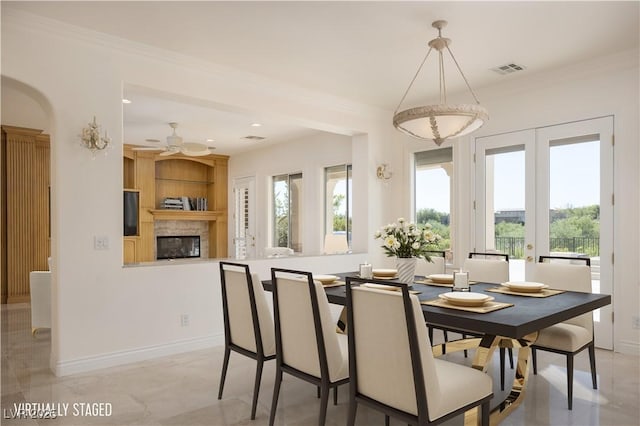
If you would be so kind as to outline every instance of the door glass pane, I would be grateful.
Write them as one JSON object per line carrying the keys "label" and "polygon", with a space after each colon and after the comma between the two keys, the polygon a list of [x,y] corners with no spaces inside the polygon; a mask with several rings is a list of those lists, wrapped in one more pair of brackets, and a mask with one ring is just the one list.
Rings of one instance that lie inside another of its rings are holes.
{"label": "door glass pane", "polygon": [[[587,257],[591,258],[592,290],[596,293],[600,292],[600,157],[600,142],[596,135],[589,138],[559,140],[550,142],[550,209],[549,213],[550,223],[549,247],[551,255],[578,257]],[[599,321],[599,310],[594,312],[594,320]]]}
{"label": "door glass pane", "polygon": [[236,209],[235,226],[235,235],[234,239],[236,252],[235,254],[237,259],[243,259],[247,257],[247,240],[249,229],[249,188],[244,186],[240,186],[236,188],[235,195],[235,205]]}
{"label": "door glass pane", "polygon": [[476,249],[508,254],[510,258],[510,280],[524,280],[525,211],[525,145],[516,145],[503,148],[487,150],[485,167],[486,173],[485,225],[486,231],[486,247]]}

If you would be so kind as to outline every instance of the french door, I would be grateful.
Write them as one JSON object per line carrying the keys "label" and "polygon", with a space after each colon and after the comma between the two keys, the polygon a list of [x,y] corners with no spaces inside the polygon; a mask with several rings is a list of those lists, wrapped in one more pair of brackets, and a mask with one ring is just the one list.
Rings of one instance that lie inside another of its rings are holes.
{"label": "french door", "polygon": [[[476,138],[476,170],[475,251],[496,251],[510,254],[510,280],[530,280],[532,270],[540,255],[558,255],[591,258],[592,292],[613,294],[613,116],[594,119],[521,131],[498,135]],[[594,313],[596,343],[599,347],[613,349],[612,309],[610,305]]]}
{"label": "french door", "polygon": [[233,183],[234,205],[235,209],[234,214],[234,236],[233,240],[235,256],[236,259],[255,258],[256,254],[255,211],[255,176],[234,179]]}

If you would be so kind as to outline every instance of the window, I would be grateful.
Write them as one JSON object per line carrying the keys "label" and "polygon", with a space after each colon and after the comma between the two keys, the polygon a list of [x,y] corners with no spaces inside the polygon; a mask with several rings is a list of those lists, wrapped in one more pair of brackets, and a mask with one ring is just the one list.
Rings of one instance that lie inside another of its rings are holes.
{"label": "window", "polygon": [[291,248],[296,252],[302,252],[302,207],[303,203],[302,180],[302,173],[296,174],[286,174],[273,177],[273,229],[274,233],[273,238],[273,246],[278,247],[287,247]]}
{"label": "window", "polygon": [[349,163],[348,165],[341,165],[325,168],[325,234],[341,235],[345,235],[349,247],[351,247],[352,231],[352,167]]}
{"label": "window", "polygon": [[451,250],[451,191],[453,184],[453,164],[452,147],[414,153],[415,167],[415,192],[414,196],[415,204],[415,222],[421,224],[431,223],[434,231],[443,238],[437,247],[441,250]]}

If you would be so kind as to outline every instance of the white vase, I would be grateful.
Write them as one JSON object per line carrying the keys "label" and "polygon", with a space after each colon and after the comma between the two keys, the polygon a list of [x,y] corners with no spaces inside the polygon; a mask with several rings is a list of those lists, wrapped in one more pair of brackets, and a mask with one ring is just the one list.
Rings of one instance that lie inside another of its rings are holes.
{"label": "white vase", "polygon": [[398,281],[409,284],[413,284],[415,276],[415,270],[418,258],[413,257],[411,258],[396,258],[396,265],[398,273]]}

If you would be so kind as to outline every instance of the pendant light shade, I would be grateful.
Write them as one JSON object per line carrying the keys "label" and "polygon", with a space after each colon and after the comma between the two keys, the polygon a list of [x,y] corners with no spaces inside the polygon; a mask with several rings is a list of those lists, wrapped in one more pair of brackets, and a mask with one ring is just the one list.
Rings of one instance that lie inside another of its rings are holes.
{"label": "pendant light shade", "polygon": [[[438,37],[429,42],[430,48],[423,60],[414,77],[404,94],[394,114],[393,123],[397,129],[415,138],[426,140],[432,140],[439,146],[444,140],[461,136],[471,133],[481,127],[488,119],[488,111],[481,106],[449,47],[451,40],[441,36],[441,30],[448,22],[440,20],[433,22],[432,26],[438,29]],[[439,63],[440,104],[415,107],[398,112],[432,50],[438,51]],[[476,102],[475,104],[463,104],[447,105],[447,99],[443,55],[445,49],[450,55],[473,97]]]}

